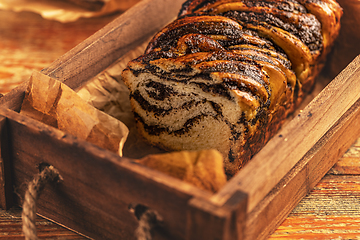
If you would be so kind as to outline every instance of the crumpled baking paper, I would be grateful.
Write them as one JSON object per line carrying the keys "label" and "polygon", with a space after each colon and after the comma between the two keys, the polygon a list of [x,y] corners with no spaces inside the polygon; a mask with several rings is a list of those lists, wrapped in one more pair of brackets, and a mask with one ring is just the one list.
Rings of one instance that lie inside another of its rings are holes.
{"label": "crumpled baking paper", "polygon": [[123,147],[129,132],[128,128],[120,121],[99,110],[88,104],[71,89],[61,82],[39,72],[34,72],[29,81],[28,87],[26,91],[20,113],[47,124],[73,135],[79,138],[90,142],[103,148],[118,153],[121,157]]}
{"label": "crumpled baking paper", "polygon": [[128,89],[121,79],[121,73],[129,61],[142,54],[147,45],[146,42],[135,49],[126,54],[101,73],[96,76],[79,89],[78,88],[77,93],[84,101],[98,109],[114,117],[124,123],[129,128],[129,135],[123,149],[123,153],[125,157],[137,159],[141,158],[149,154],[153,154],[164,153],[165,151],[157,147],[151,145],[138,135],[138,134],[135,124],[134,116],[130,105],[129,96],[129,91]]}
{"label": "crumpled baking paper", "polygon": [[[105,3],[101,8],[95,11],[88,8],[87,5],[88,0],[0,0],[0,9],[13,11],[18,12],[26,11],[33,12],[39,14],[46,19],[55,20],[63,23],[76,21],[80,18],[87,18],[100,16],[108,14],[119,11],[121,12],[126,10],[141,0],[101,0]],[[81,6],[81,1],[85,2],[84,3],[84,7]]]}
{"label": "crumpled baking paper", "polygon": [[[135,159],[139,163],[168,174],[174,177],[190,182],[202,188],[201,184],[206,185],[208,189],[214,190],[213,185],[206,180],[207,174],[203,175],[204,171],[197,172],[198,164],[203,161],[192,161],[188,152],[181,152],[161,153],[161,150],[151,146],[142,140],[136,133],[130,106],[128,102],[128,92],[123,86],[120,75],[127,62],[142,54],[147,43],[130,52],[92,80],[78,92],[88,103],[116,117],[125,121],[130,129],[130,134],[124,148],[124,156]],[[360,0],[338,0],[344,9],[344,15],[342,21],[342,29],[339,37],[333,52],[329,57],[327,68],[322,73],[318,80],[313,93],[306,98],[301,106],[305,106],[317,93],[321,91],[326,84],[357,55],[360,54],[360,45],[356,43],[360,42],[360,35],[357,30],[360,26]],[[219,172],[220,182],[216,183],[220,186],[224,183],[221,176],[223,173]],[[215,166],[215,169],[222,169]],[[303,107],[299,107],[300,112]],[[123,92],[126,94],[118,94]],[[196,178],[200,175],[200,179]],[[196,182],[192,182],[195,178]],[[196,155],[197,153],[191,153]]]}

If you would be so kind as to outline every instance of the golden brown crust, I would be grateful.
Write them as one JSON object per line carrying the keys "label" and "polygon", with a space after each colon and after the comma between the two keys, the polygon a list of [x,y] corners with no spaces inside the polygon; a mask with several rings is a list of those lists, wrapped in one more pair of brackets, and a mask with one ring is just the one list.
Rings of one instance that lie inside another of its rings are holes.
{"label": "golden brown crust", "polygon": [[170,150],[194,150],[210,148],[217,148],[223,155],[227,174],[233,175],[276,133],[288,114],[292,112],[304,95],[312,88],[315,77],[321,69],[326,55],[339,31],[342,11],[338,4],[331,0],[322,1],[318,0],[266,0],[262,1],[248,0],[190,0],[185,2],[179,14],[179,18],[161,30],[150,42],[144,55],[129,63],[122,75],[131,92],[131,100],[139,130],[146,139],[155,144]]}

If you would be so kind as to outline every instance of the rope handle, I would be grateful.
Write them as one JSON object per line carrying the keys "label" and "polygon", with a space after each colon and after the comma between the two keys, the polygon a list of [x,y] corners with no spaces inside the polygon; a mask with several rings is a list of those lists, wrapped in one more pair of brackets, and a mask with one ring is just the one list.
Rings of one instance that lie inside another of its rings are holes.
{"label": "rope handle", "polygon": [[135,236],[137,240],[152,240],[152,235],[151,233],[154,228],[160,226],[161,228],[163,221],[162,217],[156,212],[157,211],[152,210],[145,206],[141,204],[137,204],[135,205],[131,204],[129,207],[130,212],[131,212],[136,216],[139,221],[139,225],[135,231]]}
{"label": "rope handle", "polygon": [[52,166],[46,166],[40,171],[28,185],[27,191],[25,192],[25,196],[23,204],[22,217],[22,221],[23,225],[22,229],[26,240],[38,240],[37,233],[35,224],[36,216],[36,203],[42,191],[47,183],[57,181],[61,181],[62,178],[58,171]]}
{"label": "rope handle", "polygon": [[[36,222],[36,203],[42,191],[47,184],[53,182],[58,182],[63,180],[58,170],[51,165],[43,168],[39,173],[35,175],[33,180],[29,184],[24,198],[22,214],[22,229],[26,240],[38,240],[35,222]],[[139,221],[139,225],[135,231],[135,235],[138,240],[152,240],[151,232],[153,228],[160,224],[162,220],[161,216],[155,211],[151,210],[146,207],[142,205],[137,206],[143,206],[140,211],[137,211],[138,208],[129,209],[135,214]]]}

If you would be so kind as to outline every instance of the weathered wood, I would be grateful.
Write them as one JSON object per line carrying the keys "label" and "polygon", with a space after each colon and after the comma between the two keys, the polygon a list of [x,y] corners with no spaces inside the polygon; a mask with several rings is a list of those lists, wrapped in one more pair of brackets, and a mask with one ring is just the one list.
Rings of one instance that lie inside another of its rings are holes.
{"label": "weathered wood", "polygon": [[335,164],[329,173],[332,174],[339,174],[337,175],[343,174],[348,174],[346,175],[354,174],[352,175],[360,174],[360,137],[348,150]]}
{"label": "weathered wood", "polygon": [[351,174],[353,175],[360,174],[360,168],[359,164],[360,160],[360,157],[346,157],[339,159],[339,160],[330,171],[331,174],[338,174],[336,175],[345,174]]}
{"label": "weathered wood", "polygon": [[[64,177],[64,182],[47,188],[39,201],[39,213],[53,220],[90,236],[104,238],[131,238],[137,223],[136,219],[128,210],[129,204],[142,204],[158,211],[164,219],[164,227],[172,239],[200,239],[204,236],[213,238],[218,237],[222,239],[243,238],[265,238],[285,218],[288,213],[325,173],[339,156],[359,133],[357,128],[359,89],[355,76],[359,73],[359,58],[300,114],[283,129],[255,158],[252,162],[239,173],[220,193],[213,196],[174,179],[133,163],[128,159],[122,158],[62,132],[27,118],[5,108],[18,110],[22,101],[24,85],[3,98],[0,103],[4,108],[0,109],[0,114],[9,121],[8,131],[11,141],[11,156],[14,166],[14,184],[20,197],[25,189],[21,188],[37,171],[36,166],[42,162],[50,163],[57,167]],[[157,0],[151,1],[146,0],[138,7],[133,9],[98,32],[56,61],[43,72],[64,82],[73,88],[77,88],[111,64],[120,56],[138,44],[176,15],[177,8],[173,2]],[[249,196],[248,206],[245,197],[237,197],[239,193]],[[135,28],[139,22],[143,28]],[[16,198],[18,204],[22,198]],[[159,7],[163,10],[154,9]]]}
{"label": "weathered wood", "polygon": [[205,239],[210,240],[222,239],[227,240],[237,239],[239,240],[244,239],[245,231],[246,212],[247,202],[247,195],[241,192],[236,192],[223,206],[219,207],[211,203],[206,199],[192,198],[189,203],[190,210],[188,214],[188,228],[186,239],[191,240]]}
{"label": "weathered wood", "polygon": [[19,112],[21,108],[22,103],[25,95],[26,88],[28,84],[28,81],[25,81],[17,87],[12,90],[8,93],[4,95],[4,96],[0,98],[0,106],[4,108],[6,108]]}
{"label": "weathered wood", "polygon": [[[280,224],[291,211],[300,201],[304,197],[306,196],[315,185],[336,162],[352,143],[360,134],[360,129],[356,126],[360,126],[360,98],[329,130],[309,151],[295,166],[259,204],[252,212],[248,214],[247,229],[247,239],[252,239],[257,236],[259,239],[268,237]],[[258,235],[260,231],[262,238]],[[267,221],[262,220],[266,217]]]}
{"label": "weathered wood", "polygon": [[[21,208],[15,207],[8,210],[4,210],[0,209],[0,239],[13,240],[21,240],[25,238],[22,231],[22,227]],[[89,239],[82,236],[77,233],[72,232],[65,228],[48,221],[43,218],[38,216],[36,220],[37,235],[39,239],[59,239],[74,240],[72,239],[82,240]]]}
{"label": "weathered wood", "polygon": [[356,239],[360,234],[360,190],[358,186],[360,185],[360,176],[346,175],[326,175],[315,187],[308,196],[304,198],[288,217],[269,239],[292,239],[296,240],[305,239]]}
{"label": "weathered wood", "polygon": [[[360,87],[358,83],[359,63],[360,58],[358,58],[350,65],[305,108],[300,114],[281,130],[247,166],[243,169],[217,194],[210,199],[215,203],[219,203],[231,196],[236,189],[248,193],[249,199],[245,239],[266,239],[286,217],[296,205],[325,174],[360,135],[360,109]],[[280,180],[275,183],[275,179]]]}
{"label": "weathered wood", "polygon": [[[312,150],[313,146],[320,143],[321,137],[329,131],[360,98],[360,85],[358,79],[360,72],[359,56],[329,84],[304,110],[282,129],[279,132],[275,137],[271,139],[265,147],[234,177],[230,181],[221,191],[212,198],[213,202],[224,203],[235,191],[239,190],[248,194],[249,198],[249,202],[247,212],[251,212],[256,206],[297,163]],[[359,135],[355,136],[351,133],[349,138],[352,144]],[[352,132],[356,132],[357,126],[345,130]],[[325,175],[320,170],[312,180],[318,178],[318,175]],[[337,139],[329,139],[333,143]],[[345,143],[337,142],[341,146]]]}
{"label": "weathered wood", "polygon": [[63,82],[73,89],[81,86],[91,78],[108,67],[124,54],[137,46],[146,40],[158,30],[174,18],[179,10],[183,0],[170,1],[162,0],[144,0],[142,1],[84,41],[78,45],[73,49],[61,57],[47,68],[43,69],[41,72],[47,75]]}
{"label": "weathered wood", "polygon": [[12,171],[12,164],[10,156],[10,141],[8,132],[7,127],[7,121],[5,117],[0,117],[0,207],[5,210],[10,209],[13,205],[13,194]]}
{"label": "weathered wood", "polygon": [[[52,165],[58,169],[64,180],[60,183],[46,188],[38,202],[38,213],[47,217],[85,235],[98,239],[131,239],[137,225],[137,219],[129,210],[130,204],[141,204],[157,211],[163,217],[165,226],[172,239],[183,239],[186,232],[186,223],[187,203],[192,197],[207,198],[211,195],[181,181],[134,163],[72,136],[21,115],[13,111],[1,108],[0,114],[7,117],[9,122],[9,132],[11,136],[12,158],[14,169],[13,184],[18,187],[15,189],[18,196],[23,196],[25,185],[37,171],[37,166],[44,162]],[[17,202],[21,204],[21,198],[16,198]]]}

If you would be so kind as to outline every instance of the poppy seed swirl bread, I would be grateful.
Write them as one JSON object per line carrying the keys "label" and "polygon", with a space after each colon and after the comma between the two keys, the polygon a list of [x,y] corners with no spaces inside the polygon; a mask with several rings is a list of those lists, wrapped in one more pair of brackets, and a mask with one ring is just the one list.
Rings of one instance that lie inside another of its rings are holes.
{"label": "poppy seed swirl bread", "polygon": [[334,0],[237,0],[189,0],[184,3],[177,19],[165,27],[153,37],[143,55],[130,62],[121,75],[130,92],[130,99],[139,133],[150,143],[165,149],[174,151],[181,150],[217,149],[223,155],[225,170],[229,177],[233,175],[256,154],[277,131],[286,118],[297,106],[314,85],[314,80],[324,64],[326,56],[339,32],[342,9]]}

